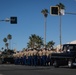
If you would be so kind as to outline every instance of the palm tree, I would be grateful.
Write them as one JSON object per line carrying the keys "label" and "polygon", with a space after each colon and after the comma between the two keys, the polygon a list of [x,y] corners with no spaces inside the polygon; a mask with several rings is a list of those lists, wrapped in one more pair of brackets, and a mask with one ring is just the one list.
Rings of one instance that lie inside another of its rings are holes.
{"label": "palm tree", "polygon": [[[7,38],[4,38],[3,40],[5,43],[6,44],[7,41]],[[5,47],[7,46],[5,44]]]}
{"label": "palm tree", "polygon": [[27,47],[30,48],[41,47],[41,46],[43,43],[43,41],[41,37],[36,35],[37,34],[32,34],[29,38],[29,42],[27,43]]}
{"label": "palm tree", "polygon": [[62,3],[58,3],[60,4],[55,5],[59,7],[59,9],[65,9],[65,7]]}
{"label": "palm tree", "polygon": [[61,10],[64,10],[65,8],[65,7],[62,3],[58,3],[60,4],[55,5],[59,7],[59,11],[60,19],[60,48],[61,50],[62,43],[62,39],[61,28],[61,18],[62,14]]}
{"label": "palm tree", "polygon": [[9,48],[11,48],[11,44],[10,40],[12,39],[12,35],[10,34],[8,34],[7,37],[8,40],[9,38]]}
{"label": "palm tree", "polygon": [[34,47],[36,43],[36,36],[37,35],[33,34],[29,37],[30,41],[30,44],[31,48],[35,48]]}
{"label": "palm tree", "polygon": [[4,47],[0,48],[2,49],[3,52]]}
{"label": "palm tree", "polygon": [[27,43],[28,45],[27,44],[28,48],[34,48],[34,39],[35,41],[34,37],[35,39],[35,34],[30,36],[29,37],[29,42]]}
{"label": "palm tree", "polygon": [[5,43],[5,45],[7,48],[8,51],[8,43]]}
{"label": "palm tree", "polygon": [[47,9],[43,9],[41,12],[44,16],[44,46],[46,46],[46,19],[48,15],[48,10]]}
{"label": "palm tree", "polygon": [[43,47],[43,38],[42,38],[39,36],[38,35],[36,40],[37,46],[36,44],[37,48],[41,48],[42,45]]}
{"label": "palm tree", "polygon": [[52,48],[53,50],[53,47],[55,43],[56,42],[50,41],[47,43],[47,48]]}

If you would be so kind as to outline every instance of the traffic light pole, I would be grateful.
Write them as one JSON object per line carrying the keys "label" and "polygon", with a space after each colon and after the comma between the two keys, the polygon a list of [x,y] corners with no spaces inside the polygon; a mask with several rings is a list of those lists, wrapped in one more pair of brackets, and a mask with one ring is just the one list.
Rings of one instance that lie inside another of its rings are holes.
{"label": "traffic light pole", "polygon": [[67,14],[76,15],[76,13],[71,13],[65,12],[65,14]]}
{"label": "traffic light pole", "polygon": [[[60,26],[59,32],[60,30],[60,37],[59,35],[60,41],[60,51],[62,48],[62,17],[61,19],[62,15],[60,13],[59,17],[60,15],[60,24],[59,28]],[[67,14],[76,15],[76,13],[71,13],[65,12],[65,14]]]}
{"label": "traffic light pole", "polygon": [[[53,15],[59,15],[60,19],[59,30],[59,35],[60,47],[60,51],[62,48],[62,21],[61,23],[62,19],[63,18],[61,18],[63,14],[64,16],[64,10],[60,8],[57,6],[52,6],[51,9],[50,13]],[[65,14],[67,14],[76,15],[76,13],[73,13],[69,12],[71,13],[65,12]],[[62,11],[61,12],[61,10],[62,10]]]}
{"label": "traffic light pole", "polygon": [[62,15],[60,13],[59,17],[60,15],[60,24],[59,28],[60,26],[59,32],[60,30],[60,38],[59,36],[60,40],[60,51],[62,47],[62,25],[61,21],[63,21],[61,19]]}
{"label": "traffic light pole", "polygon": [[0,20],[0,22],[6,21],[4,22],[10,22],[12,24],[17,24],[17,17],[11,17],[9,18],[11,19],[7,18],[4,20]]}
{"label": "traffic light pole", "polygon": [[0,22],[4,21],[6,20],[0,20]]}

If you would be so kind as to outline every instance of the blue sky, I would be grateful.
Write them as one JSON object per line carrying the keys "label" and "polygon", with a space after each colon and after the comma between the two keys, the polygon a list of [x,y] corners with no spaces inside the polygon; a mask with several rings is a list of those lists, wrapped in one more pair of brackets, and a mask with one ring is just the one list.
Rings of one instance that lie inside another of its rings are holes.
{"label": "blue sky", "polygon": [[[41,10],[46,8],[50,13],[50,6],[55,6],[55,5],[60,3],[60,2],[64,4],[66,9],[65,10],[66,12],[70,12],[75,13],[76,11],[76,0],[0,0],[0,20],[7,19],[5,18],[10,18],[12,16],[17,16],[18,20],[18,23],[16,24],[11,24],[8,22],[0,22],[0,48],[4,47],[4,45],[3,38],[7,37],[8,34],[11,34],[12,36],[11,44],[11,48],[17,48],[17,50],[22,50],[22,49],[27,47],[27,44],[29,40],[29,36],[32,34],[34,34],[38,35],[43,38],[44,38],[44,17],[41,13]],[[72,15],[66,14],[63,16],[62,17],[62,42],[63,44],[71,41],[76,40],[76,34],[75,36],[76,30],[76,15]],[[46,38],[46,42],[53,40],[55,43],[55,45],[58,45],[59,43],[59,25],[60,23],[59,16],[53,16],[49,14],[48,13],[47,22],[47,27]]]}

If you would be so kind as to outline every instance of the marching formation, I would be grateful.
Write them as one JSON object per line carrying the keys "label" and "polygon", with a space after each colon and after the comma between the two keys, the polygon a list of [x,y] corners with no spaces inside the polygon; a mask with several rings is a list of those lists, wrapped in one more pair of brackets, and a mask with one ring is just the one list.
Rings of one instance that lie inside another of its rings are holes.
{"label": "marching formation", "polygon": [[42,66],[51,65],[51,58],[50,60],[51,53],[56,52],[48,49],[45,49],[47,48],[37,50],[36,48],[33,49],[27,49],[29,50],[26,49],[25,51],[17,53],[12,56],[14,56],[14,60],[15,60],[14,64],[19,65],[17,64],[23,65],[36,66]]}

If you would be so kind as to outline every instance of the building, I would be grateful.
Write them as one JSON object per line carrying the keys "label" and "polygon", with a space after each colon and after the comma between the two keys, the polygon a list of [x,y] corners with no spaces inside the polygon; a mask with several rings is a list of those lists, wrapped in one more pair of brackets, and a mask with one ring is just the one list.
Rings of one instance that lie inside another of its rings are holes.
{"label": "building", "polygon": [[[76,40],[72,41],[65,44],[76,44]],[[56,49],[58,53],[60,49],[60,45],[57,45],[56,48]]]}

